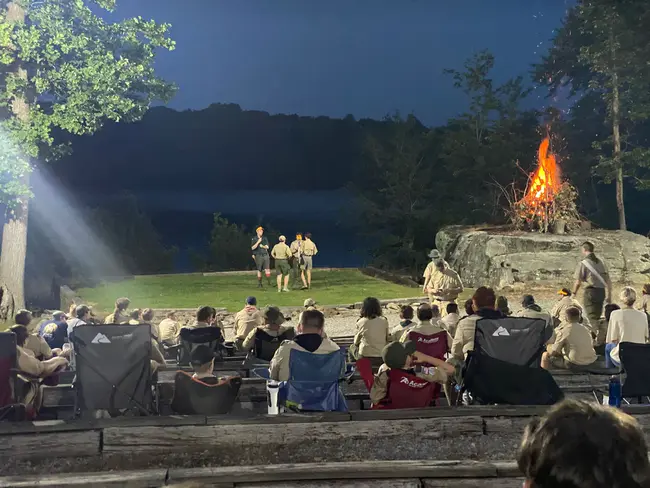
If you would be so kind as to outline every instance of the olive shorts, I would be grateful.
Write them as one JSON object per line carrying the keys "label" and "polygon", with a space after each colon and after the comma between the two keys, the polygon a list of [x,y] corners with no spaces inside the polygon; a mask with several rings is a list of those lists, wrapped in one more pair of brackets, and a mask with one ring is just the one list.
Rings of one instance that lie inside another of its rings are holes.
{"label": "olive shorts", "polygon": [[312,256],[303,256],[303,260],[304,264],[303,264],[302,268],[306,270],[311,270],[313,267]]}
{"label": "olive shorts", "polygon": [[277,275],[288,276],[290,273],[291,269],[287,259],[276,259],[275,262],[275,267],[276,273]]}
{"label": "olive shorts", "polygon": [[259,255],[255,255],[255,257],[256,269],[260,272],[271,269],[270,268],[270,259],[268,254],[264,255],[258,254]]}

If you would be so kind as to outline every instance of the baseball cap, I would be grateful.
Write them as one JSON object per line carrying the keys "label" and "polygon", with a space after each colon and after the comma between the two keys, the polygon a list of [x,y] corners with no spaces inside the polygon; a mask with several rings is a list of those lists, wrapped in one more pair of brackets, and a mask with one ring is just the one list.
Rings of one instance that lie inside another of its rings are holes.
{"label": "baseball cap", "polygon": [[304,302],[304,307],[306,307],[315,306],[316,304],[315,300],[311,298],[307,298]]}
{"label": "baseball cap", "polygon": [[260,230],[264,230],[265,229],[261,226],[258,226],[256,229],[256,231]]}
{"label": "baseball cap", "polygon": [[429,257],[433,259],[438,259],[438,260],[442,259],[442,257],[440,253],[437,249],[433,249],[429,254]]}
{"label": "baseball cap", "polygon": [[559,296],[560,295],[566,296],[570,296],[572,295],[571,291],[567,288],[563,288],[558,291]]}
{"label": "baseball cap", "polygon": [[283,242],[286,241],[286,237],[284,235],[280,235],[279,237],[279,241]]}
{"label": "baseball cap", "polygon": [[416,351],[416,344],[412,341],[407,341],[403,343],[399,342],[393,342],[385,346],[382,351],[382,359],[387,366],[392,369],[399,369],[404,367],[409,356],[413,355]]}
{"label": "baseball cap", "polygon": [[67,316],[64,311],[57,310],[52,313],[52,316],[54,320],[57,320],[62,318],[66,318]]}
{"label": "baseball cap", "polygon": [[253,306],[257,305],[257,302],[256,297],[252,296],[248,296],[246,299],[246,304],[249,305]]}
{"label": "baseball cap", "polygon": [[215,356],[214,351],[209,347],[205,345],[201,344],[194,349],[191,354],[191,364],[194,366],[201,366],[206,364],[213,360]]}
{"label": "baseball cap", "polygon": [[270,306],[265,309],[264,314],[264,319],[267,324],[276,325],[280,325],[285,322],[285,319],[279,308],[274,306]]}
{"label": "baseball cap", "polygon": [[522,299],[522,305],[525,307],[535,304],[535,300],[533,296],[531,295],[524,295]]}

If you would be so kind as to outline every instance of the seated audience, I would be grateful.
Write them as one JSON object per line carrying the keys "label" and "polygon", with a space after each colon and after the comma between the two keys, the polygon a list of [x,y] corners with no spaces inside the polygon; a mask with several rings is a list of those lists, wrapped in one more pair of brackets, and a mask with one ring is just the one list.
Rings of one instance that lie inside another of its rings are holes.
{"label": "seated audience", "polygon": [[141,310],[136,308],[136,309],[131,310],[128,314],[129,319],[127,323],[130,325],[138,325],[142,323],[141,318]]}
{"label": "seated audience", "polygon": [[67,332],[68,337],[70,337],[75,327],[82,325],[87,325],[87,324],[91,317],[90,310],[88,306],[84,305],[79,305],[75,307],[74,318],[69,319],[67,322],[68,329]]}
{"label": "seated audience", "polygon": [[[413,332],[428,336],[447,331],[442,326],[440,320],[440,314],[437,305],[422,304],[418,308],[417,313],[418,323],[410,326],[403,333],[400,339],[400,342],[405,342],[409,340],[409,334]],[[446,350],[449,351],[452,343],[452,339],[449,333],[445,333],[445,338],[447,342]]]}
{"label": "seated audience", "polygon": [[526,428],[517,457],[518,467],[525,477],[524,488],[641,488],[650,486],[650,468],[645,435],[636,420],[620,410],[585,402],[567,400],[554,406],[541,418],[534,418]]}
{"label": "seated audience", "polygon": [[473,301],[470,297],[470,299],[467,299],[464,303],[464,316],[460,318],[464,318],[469,316],[474,315],[473,305]]}
{"label": "seated audience", "polygon": [[262,314],[257,307],[257,301],[255,297],[250,296],[246,298],[245,307],[236,314],[234,320],[235,346],[236,344],[237,349],[243,349],[243,343],[251,332],[258,327],[264,325],[264,319]]}
{"label": "seated audience", "polygon": [[482,317],[495,319],[504,317],[502,313],[495,309],[496,297],[493,289],[486,287],[479,287],[475,292],[472,298],[472,306],[473,314],[463,318],[458,322],[456,332],[452,344],[451,351],[452,357],[462,362],[469,351],[473,350],[476,321]]}
{"label": "seated audience", "polygon": [[192,323],[184,326],[183,328],[187,328],[189,329],[210,327],[212,318],[212,307],[208,306],[202,306],[197,309],[195,316],[195,321]]}
{"label": "seated audience", "polygon": [[246,338],[243,342],[242,347],[243,351],[250,351],[255,346],[255,337],[258,330],[262,331],[273,337],[277,337],[294,328],[290,326],[284,326],[285,319],[278,307],[271,306],[266,308],[262,318],[264,325],[258,326],[251,330]]}
{"label": "seated audience", "polygon": [[298,335],[291,341],[284,341],[277,350],[270,364],[269,370],[271,379],[279,381],[285,381],[289,379],[289,363],[291,350],[295,349],[308,352],[315,354],[329,354],[340,349],[338,345],[329,339],[323,337],[325,319],[322,312],[315,310],[309,310],[302,313],[301,320],[297,328]]}
{"label": "seated audience", "polygon": [[582,367],[591,365],[597,360],[597,355],[594,349],[591,332],[587,327],[580,323],[581,311],[575,307],[569,307],[564,313],[567,321],[563,322],[556,330],[556,337],[554,343],[547,346],[547,350],[542,354],[542,367],[545,369],[555,368],[562,369],[570,369],[573,367]]}
{"label": "seated audience", "polygon": [[500,311],[504,316],[508,316],[512,314],[512,311],[509,309],[509,305],[507,297],[503,296],[498,296],[496,302],[496,310]]}
{"label": "seated audience", "polygon": [[304,310],[316,310],[316,302],[315,300],[311,298],[307,298],[304,302],[303,304]]}
{"label": "seated audience", "polygon": [[540,306],[535,303],[535,298],[531,295],[524,295],[522,299],[522,305],[523,309],[518,312],[515,316],[522,317],[538,319],[544,319],[551,327],[553,324],[551,316],[548,312],[542,310]]}
{"label": "seated audience", "polygon": [[[447,381],[447,376],[454,373],[454,367],[444,361],[424,354],[416,351],[415,343],[411,341],[407,341],[402,343],[397,342],[393,342],[385,346],[382,351],[382,355],[383,363],[374,379],[373,385],[370,391],[370,399],[373,404],[379,404],[385,399],[388,394],[389,386],[389,377],[388,373],[390,369],[398,369],[414,375],[426,381],[443,384]],[[416,372],[414,368],[417,363],[428,364],[434,367],[427,368],[427,372]]]}
{"label": "seated audience", "polygon": [[169,311],[166,315],[165,319],[162,320],[158,326],[159,338],[160,342],[168,346],[172,346],[178,344],[180,329],[180,325],[176,319],[175,311]]}
{"label": "seated audience", "polygon": [[211,311],[211,313],[209,322],[210,326],[217,327],[220,329],[223,329],[221,321],[219,317],[218,316],[216,308],[212,307],[210,307]]}
{"label": "seated audience", "polygon": [[44,378],[49,376],[68,365],[68,360],[61,356],[46,358],[42,360],[37,358],[34,352],[26,347],[26,342],[30,336],[25,325],[15,325],[10,330],[16,335],[17,351],[17,364],[18,370],[32,376],[40,378]]}
{"label": "seated audience", "polygon": [[454,337],[457,325],[460,319],[458,305],[455,303],[449,303],[446,307],[447,315],[441,319],[441,324],[447,331],[452,338]]}
{"label": "seated audience", "polygon": [[[47,360],[55,356],[63,355],[61,349],[56,349],[52,350],[46,341],[41,337],[35,334],[28,334],[23,347],[33,353],[34,357],[40,360]],[[15,317],[15,324],[12,328],[19,326],[24,326],[29,333],[29,327],[33,319],[31,312],[23,309],[24,310],[19,310]]]}
{"label": "seated audience", "polygon": [[581,323],[591,329],[591,326],[587,318],[584,314],[581,304],[572,296],[572,292],[567,288],[562,288],[558,293],[561,297],[556,303],[551,311],[551,317],[555,328],[561,323],[566,322],[566,318],[565,313],[568,308],[573,307],[578,308],[581,313]]}
{"label": "seated audience", "polygon": [[399,341],[405,329],[413,324],[414,310],[409,304],[400,308],[400,324],[391,330],[391,341]]}
{"label": "seated audience", "polygon": [[66,322],[67,318],[65,313],[61,311],[55,311],[52,315],[52,320],[49,320],[42,323],[39,328],[38,335],[44,339],[50,348],[55,349],[62,349],[64,344],[67,340],[67,331],[68,327]]}
{"label": "seated audience", "polygon": [[640,344],[644,344],[648,342],[649,335],[648,326],[648,316],[643,312],[633,308],[637,295],[635,289],[631,287],[625,287],[620,294],[620,299],[623,303],[622,309],[612,311],[609,321],[606,338],[605,357],[607,367],[620,366],[619,349],[620,342],[628,342]]}
{"label": "seated audience", "polygon": [[122,297],[117,299],[115,303],[115,308],[112,314],[106,317],[104,323],[107,324],[118,324],[127,323],[130,319],[126,312],[130,304],[130,300],[126,297]]}
{"label": "seated audience", "polygon": [[200,344],[191,352],[191,365],[194,372],[192,378],[200,380],[205,383],[210,384],[217,384],[220,380],[213,373],[214,368],[215,354],[208,346]]}
{"label": "seated audience", "polygon": [[390,333],[387,319],[383,317],[381,304],[377,298],[369,297],[364,300],[361,311],[361,316],[356,325],[357,331],[355,335],[351,352],[355,359],[363,357],[370,358],[374,358],[377,362],[381,362],[381,352],[384,347],[390,340]]}
{"label": "seated audience", "polygon": [[650,284],[644,284],[642,290],[642,296],[640,301],[638,301],[636,308],[641,311],[647,314],[650,314]]}
{"label": "seated audience", "polygon": [[142,311],[141,318],[141,323],[151,325],[151,333],[155,340],[159,342],[159,331],[158,327],[153,322],[155,314],[152,308],[146,308]]}

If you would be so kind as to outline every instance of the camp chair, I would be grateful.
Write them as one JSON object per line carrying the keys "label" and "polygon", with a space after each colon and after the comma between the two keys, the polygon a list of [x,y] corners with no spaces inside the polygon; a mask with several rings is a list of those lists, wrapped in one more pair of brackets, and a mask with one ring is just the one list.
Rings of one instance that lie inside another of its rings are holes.
{"label": "camp chair", "polygon": [[28,411],[24,404],[20,403],[21,399],[18,394],[20,387],[17,377],[16,362],[17,354],[15,334],[10,332],[2,332],[0,335],[0,420],[14,420],[12,421],[31,419],[35,416],[35,412]]}
{"label": "camp chair", "polygon": [[564,396],[549,372],[541,368],[541,357],[551,332],[545,320],[519,317],[506,317],[496,319],[480,318],[476,323],[474,350],[469,353],[463,371],[463,384],[461,389],[468,392],[479,403],[488,403],[523,405],[544,405],[556,403]]}
{"label": "camp chair", "polygon": [[422,379],[413,374],[402,370],[392,369],[388,371],[388,392],[386,398],[379,404],[373,406],[373,409],[393,409],[416,408],[426,408],[432,406],[436,400],[439,389],[439,385]]}
{"label": "camp chair", "polygon": [[361,358],[356,361],[355,365],[356,369],[361,377],[368,391],[370,391],[374,383],[374,379],[373,366],[371,360],[368,358]]}
{"label": "camp chair", "polygon": [[[623,375],[621,395],[623,399],[636,398],[639,403],[644,403],[644,398],[650,402],[650,344],[641,344],[626,342],[619,344],[619,355],[622,367],[621,374]],[[627,399],[625,403],[630,403]]]}
{"label": "camp chair", "polygon": [[447,350],[447,337],[448,333],[444,331],[435,334],[427,335],[412,331],[407,334],[407,339],[415,343],[417,351],[428,355],[438,359],[444,360]]}
{"label": "camp chair", "polygon": [[[281,385],[280,397],[288,408],[300,411],[340,411],[347,412],[348,408],[344,396],[339,387],[339,380],[347,379],[345,356],[343,352],[339,350],[326,354],[317,354],[294,349],[290,351],[289,367],[290,373],[289,380]],[[350,376],[352,372],[347,372]]]}
{"label": "camp chair", "polygon": [[212,415],[229,413],[238,395],[242,382],[241,377],[230,377],[214,383],[206,380],[194,379],[191,374],[180,370],[175,377],[174,396],[171,405],[172,410],[176,413],[184,415]]}
{"label": "camp chair", "polygon": [[137,408],[142,414],[149,414],[157,411],[157,388],[152,374],[151,355],[152,345],[150,327],[143,325],[83,325],[75,328],[72,338],[76,364],[76,377],[72,387],[76,390],[75,411],[81,413],[91,410],[107,410],[111,413]]}
{"label": "camp chair", "polygon": [[224,341],[220,327],[203,327],[201,328],[182,328],[180,334],[180,342],[178,350],[178,362],[180,366],[185,366],[190,364],[192,351],[199,345],[207,345],[211,349],[222,359],[221,343]]}
{"label": "camp chair", "polygon": [[294,329],[289,329],[278,336],[273,336],[261,329],[256,329],[254,347],[252,353],[253,358],[263,361],[270,362],[282,342],[286,340],[293,340],[295,333]]}

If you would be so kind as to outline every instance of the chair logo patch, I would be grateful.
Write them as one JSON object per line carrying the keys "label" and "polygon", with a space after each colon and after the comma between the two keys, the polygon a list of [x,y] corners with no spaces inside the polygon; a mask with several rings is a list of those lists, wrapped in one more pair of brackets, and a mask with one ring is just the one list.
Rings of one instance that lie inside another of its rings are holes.
{"label": "chair logo patch", "polygon": [[102,343],[104,344],[111,343],[111,341],[104,334],[100,333],[98,333],[93,339],[90,343],[97,344]]}
{"label": "chair logo patch", "polygon": [[493,334],[493,336],[510,336],[510,334],[503,326],[499,326]]}
{"label": "chair logo patch", "polygon": [[408,377],[403,377],[400,379],[400,383],[404,384],[412,388],[423,388],[425,387],[430,383],[426,381],[422,382],[418,382],[411,380],[410,381]]}
{"label": "chair logo patch", "polygon": [[424,339],[426,338],[419,337],[417,341],[425,344],[429,344],[436,343],[439,341],[439,338],[437,337],[429,339]]}

